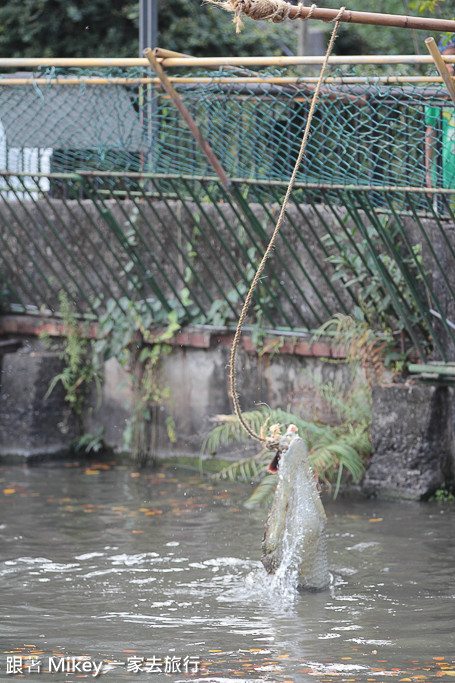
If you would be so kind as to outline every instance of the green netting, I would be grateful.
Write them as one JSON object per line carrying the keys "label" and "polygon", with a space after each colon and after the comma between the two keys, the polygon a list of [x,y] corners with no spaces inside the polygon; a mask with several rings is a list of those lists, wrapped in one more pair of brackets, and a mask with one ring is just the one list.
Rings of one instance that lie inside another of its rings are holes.
{"label": "green netting", "polygon": [[[90,170],[145,171],[164,174],[213,175],[213,171],[167,95],[153,84],[140,84],[131,81],[151,74],[142,69],[68,70],[50,69],[34,76],[48,79],[44,85],[0,85],[0,165],[5,170],[69,172],[79,169]],[[452,106],[443,85],[431,83],[384,83],[380,73],[353,83],[355,72],[345,73],[331,69],[324,85],[298,181],[305,183],[376,186],[454,188],[455,184],[455,165],[451,141],[454,129],[451,118]],[[244,82],[245,77],[255,75],[245,69],[225,69],[189,75],[210,80],[203,83],[187,83],[188,74],[180,75],[174,85],[209,143],[230,177],[263,180],[287,180],[292,171],[315,85],[302,79],[282,84],[271,82]],[[64,78],[107,78],[107,84],[63,84]],[[277,73],[268,71],[259,75],[270,81]],[[52,84],[51,78],[61,78],[62,84]],[[223,83],[216,81],[221,77],[234,79]],[[426,170],[426,154],[431,168]],[[30,150],[39,150],[34,158]],[[126,85],[121,79],[131,79]]]}
{"label": "green netting", "polygon": [[[107,69],[96,73],[92,70],[49,70],[35,76],[32,84],[0,85],[0,308],[4,311],[27,313],[57,313],[60,291],[68,293],[81,315],[98,316],[101,311],[147,312],[151,322],[162,325],[171,311],[177,311],[180,324],[234,325],[251,280],[274,225],[298,151],[316,78],[276,82],[280,74],[230,69],[180,76],[173,83],[231,180],[229,193],[222,185],[168,97],[143,69]],[[331,70],[324,84],[307,149],[273,259],[268,262],[251,311],[250,322],[256,327],[309,332],[336,314],[362,309],[373,327],[390,329],[406,350],[411,344],[421,358],[455,359],[455,220],[452,106],[443,87],[435,82],[399,82],[389,74],[368,76]],[[87,80],[69,84],[67,78]]]}

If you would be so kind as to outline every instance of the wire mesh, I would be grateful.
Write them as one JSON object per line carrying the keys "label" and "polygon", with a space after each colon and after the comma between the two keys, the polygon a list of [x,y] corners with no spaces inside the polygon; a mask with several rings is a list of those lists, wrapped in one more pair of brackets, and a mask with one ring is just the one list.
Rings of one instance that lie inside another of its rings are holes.
{"label": "wire mesh", "polygon": [[[0,164],[3,169],[30,172],[72,172],[76,170],[135,171],[167,174],[212,175],[213,171],[168,97],[148,72],[138,68],[94,70],[52,68],[33,75],[28,84],[7,85],[9,76],[0,80]],[[451,105],[444,87],[435,83],[396,83],[392,75],[387,83],[379,74],[363,78],[344,68],[344,72],[332,70],[325,81],[307,149],[298,177],[299,182],[345,185],[452,188],[455,184],[455,164],[452,146],[443,144],[452,134]],[[292,171],[315,85],[305,77],[290,79],[275,71],[252,72],[244,69],[224,69],[174,77],[174,86],[230,178],[287,180]]]}
{"label": "wire mesh", "polygon": [[[160,325],[176,309],[182,324],[233,325],[274,223],[298,150],[314,87],[314,76],[286,77],[281,73],[227,69],[173,77],[173,84],[232,181],[228,192],[221,184],[166,94],[148,70],[123,69],[45,69],[41,73],[7,75],[0,79],[0,295],[2,311],[56,313],[60,291],[68,292],[81,315],[96,315],[112,306],[128,309],[132,302],[150,313],[150,320]],[[336,313],[362,308],[377,327],[386,324],[397,334],[405,333],[423,360],[433,353],[445,361],[454,355],[455,284],[451,276],[455,262],[455,244],[450,227],[454,222],[455,165],[452,161],[452,108],[444,89],[434,78],[399,82],[394,74],[365,76],[345,71],[331,72],[324,83],[304,162],[300,168],[285,227],[255,297],[250,322],[270,328],[306,331],[314,329]]]}

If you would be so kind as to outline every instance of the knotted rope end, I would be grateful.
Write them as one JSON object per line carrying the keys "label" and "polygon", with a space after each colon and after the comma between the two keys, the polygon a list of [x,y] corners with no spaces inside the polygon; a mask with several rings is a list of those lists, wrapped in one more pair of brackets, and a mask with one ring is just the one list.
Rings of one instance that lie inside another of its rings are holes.
{"label": "knotted rope end", "polygon": [[243,10],[242,5],[242,0],[203,0],[203,4],[212,4],[220,7],[226,11],[234,13],[233,22],[236,27],[236,33],[240,33],[243,27],[241,16]]}
{"label": "knotted rope end", "polygon": [[233,21],[236,26],[236,32],[239,33],[243,27],[241,16],[243,14],[254,20],[269,20],[275,23],[281,22],[288,18],[292,5],[284,0],[204,0],[204,3],[214,4],[227,11],[235,13]]}

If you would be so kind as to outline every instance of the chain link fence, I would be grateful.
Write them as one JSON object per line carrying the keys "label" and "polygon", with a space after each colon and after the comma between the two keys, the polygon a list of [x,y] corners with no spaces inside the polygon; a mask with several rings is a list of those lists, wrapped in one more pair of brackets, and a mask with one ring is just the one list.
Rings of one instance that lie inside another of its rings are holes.
{"label": "chain link fence", "polygon": [[[175,309],[182,323],[232,325],[236,320],[251,277],[264,250],[296,158],[316,79],[277,72],[227,68],[175,76],[172,83],[231,180],[229,190],[223,187],[158,81],[144,68],[89,69],[48,69],[32,74],[7,74],[0,78],[0,246],[1,309],[5,312],[57,312],[59,291],[70,294],[81,315],[96,316],[109,305],[127,309],[131,301],[147,310],[157,324]],[[450,359],[454,346],[455,284],[451,275],[455,261],[453,198],[455,182],[452,106],[446,92],[433,73],[399,76],[389,73],[366,75],[343,67],[326,78],[284,230],[255,298],[251,322],[273,329],[308,331],[318,327],[335,313],[361,308],[377,321],[388,320],[397,333],[403,329],[424,359],[436,348],[439,358]]]}

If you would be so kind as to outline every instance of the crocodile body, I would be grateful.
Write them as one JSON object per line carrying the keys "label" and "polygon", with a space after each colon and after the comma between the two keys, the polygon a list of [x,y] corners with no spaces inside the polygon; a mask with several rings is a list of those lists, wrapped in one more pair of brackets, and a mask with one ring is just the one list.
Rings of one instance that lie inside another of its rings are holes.
{"label": "crocodile body", "polygon": [[298,590],[322,590],[330,584],[330,577],[328,566],[326,532],[326,517],[317,487],[314,475],[309,462],[307,449],[303,440],[297,436],[293,436],[289,446],[280,460],[278,474],[279,480],[272,505],[267,519],[262,547],[262,561],[268,573],[274,573],[278,571],[295,573]]}

